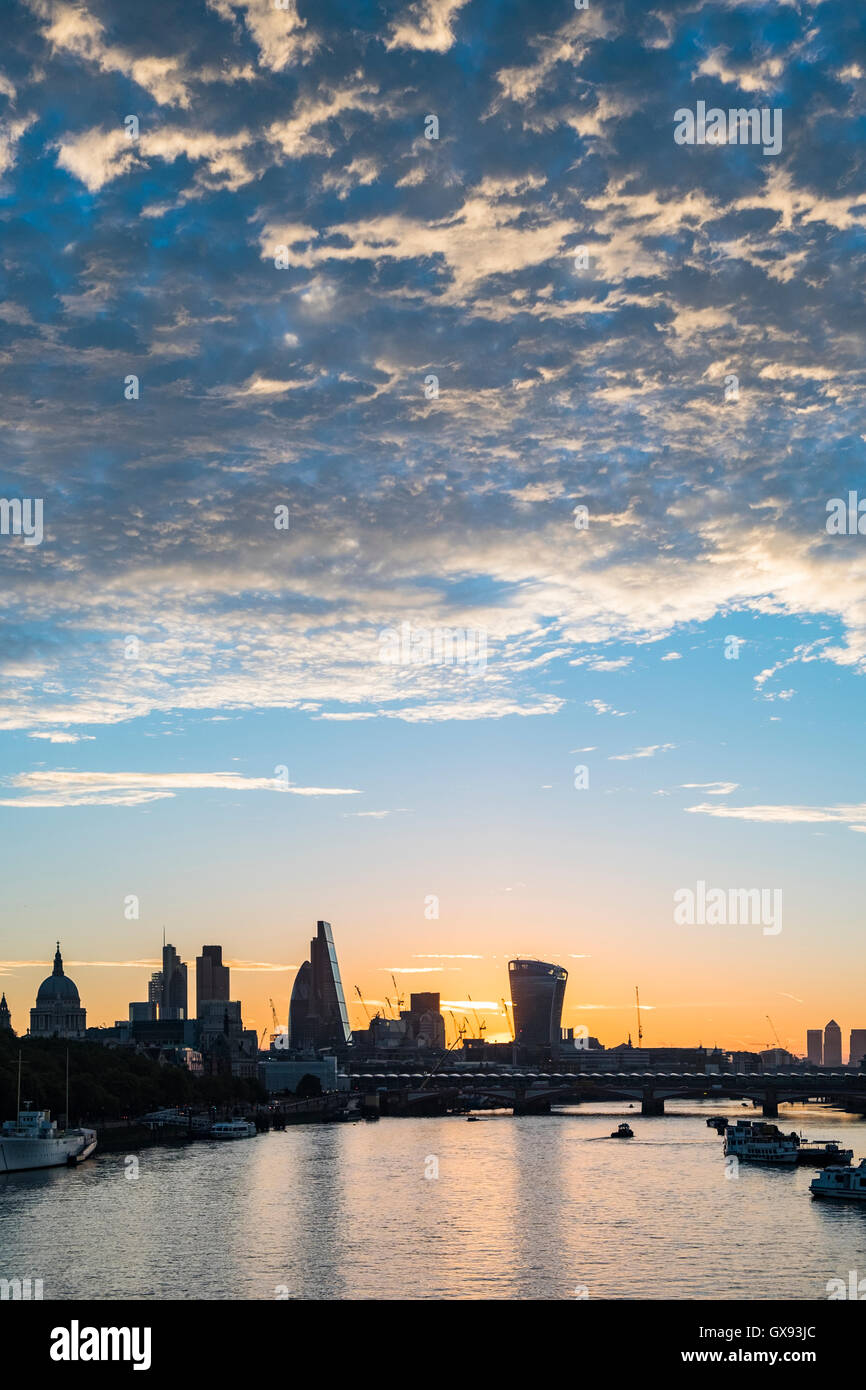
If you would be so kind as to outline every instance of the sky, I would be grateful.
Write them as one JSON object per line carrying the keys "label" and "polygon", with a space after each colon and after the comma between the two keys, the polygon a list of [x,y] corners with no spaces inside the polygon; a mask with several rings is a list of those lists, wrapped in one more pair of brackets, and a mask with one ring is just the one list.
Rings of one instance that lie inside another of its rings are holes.
{"label": "sky", "polygon": [[[506,1037],[507,958],[523,953],[569,969],[563,1023],[615,1045],[636,1032],[634,988],[640,986],[645,1044],[804,1049],[807,1026],[863,1027],[864,679],[866,672],[866,537],[856,530],[864,472],[865,37],[856,5],[828,0],[592,0],[581,10],[570,0],[211,0],[181,5],[18,0],[5,8],[0,77],[0,497],[41,504],[41,534],[0,533],[0,842],[3,846],[0,977],[19,1032],[59,940],[92,1025],[123,1018],[157,966],[163,931],[191,966],[203,943],[222,943],[248,1027],[286,1019],[291,983],[320,917],[331,921],[353,1020],[411,990],[439,990],[450,1026],[479,1005],[490,1037]],[[740,921],[676,921],[675,903],[697,888],[780,892],[781,914]],[[782,136],[772,154],[732,120],[726,137],[678,144],[674,131],[699,104],[768,112]],[[853,494],[854,526],[829,530],[828,504]]]}

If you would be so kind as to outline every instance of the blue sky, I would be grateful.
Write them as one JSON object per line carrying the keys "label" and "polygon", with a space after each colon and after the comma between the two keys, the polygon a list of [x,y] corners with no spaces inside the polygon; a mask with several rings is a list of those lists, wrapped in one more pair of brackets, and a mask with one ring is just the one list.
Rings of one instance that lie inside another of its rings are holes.
{"label": "blue sky", "polygon": [[[556,955],[572,970],[567,1008],[614,1043],[628,1028],[635,977],[657,1011],[656,1041],[688,1041],[712,1027],[722,1040],[765,1043],[768,1010],[794,1046],[831,1014],[860,1027],[853,977],[862,964],[860,882],[866,807],[860,768],[866,629],[866,538],[826,533],[827,500],[866,488],[863,465],[864,37],[855,6],[837,3],[502,3],[493,0],[345,3],[78,4],[33,0],[9,7],[0,73],[2,496],[44,499],[43,544],[0,535],[3,594],[0,700],[0,821],[8,857],[0,952],[18,1027],[58,934],[100,1016],[119,1018],[141,989],[164,926],[187,959],[208,939],[223,940],[251,1015],[264,1025],[270,992],[285,996],[317,916],[332,919],[347,979],[379,999],[391,965],[450,998],[500,998],[508,951]],[[671,893],[698,880],[785,888],[785,927],[780,937],[671,927]],[[781,111],[783,147],[674,143],[674,112],[697,105]],[[380,634],[403,625],[485,633],[485,667],[386,664]],[[123,919],[125,895],[140,896],[140,918]],[[590,767],[590,788],[574,789],[575,765]],[[438,920],[423,915],[428,894],[441,897]]]}

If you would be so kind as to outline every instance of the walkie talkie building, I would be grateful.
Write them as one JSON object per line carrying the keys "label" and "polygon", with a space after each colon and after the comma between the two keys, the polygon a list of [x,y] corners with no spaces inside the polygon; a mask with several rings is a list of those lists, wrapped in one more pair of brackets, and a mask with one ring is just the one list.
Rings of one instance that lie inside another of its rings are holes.
{"label": "walkie talkie building", "polygon": [[509,980],[514,1019],[515,1042],[519,1047],[544,1049],[554,1056],[558,1053],[561,1035],[561,1016],[568,973],[563,967],[532,959],[517,958],[509,962]]}

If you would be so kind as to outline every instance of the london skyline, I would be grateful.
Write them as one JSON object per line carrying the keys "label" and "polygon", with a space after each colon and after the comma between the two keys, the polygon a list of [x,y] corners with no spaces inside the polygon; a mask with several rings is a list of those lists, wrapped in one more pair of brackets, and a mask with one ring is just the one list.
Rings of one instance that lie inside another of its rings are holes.
{"label": "london skyline", "polygon": [[[570,972],[562,1021],[614,1043],[634,1031],[633,985],[640,985],[647,1038],[659,1045],[766,1046],[766,1014],[792,1049],[823,1019],[859,1027],[863,945],[861,729],[866,647],[862,305],[861,38],[854,9],[838,4],[552,5],[481,5],[442,0],[354,7],[350,26],[334,0],[278,8],[228,0],[183,9],[155,0],[145,25],[111,5],[34,0],[11,7],[0,71],[0,181],[7,285],[0,321],[2,500],[29,502],[29,536],[3,515],[4,637],[0,662],[0,830],[6,850],[0,982],[20,1022],[61,936],[93,1020],[111,1022],[155,965],[163,928],[186,960],[206,941],[222,941],[252,1026],[265,1028],[273,995],[283,1015],[312,921],[333,923],[353,1025],[364,1022],[352,988],[381,1003],[396,980],[483,1008],[492,1027],[511,955],[561,961]],[[698,884],[781,895],[783,926],[675,921],[675,895]],[[677,142],[677,112],[779,111],[769,144]]]}

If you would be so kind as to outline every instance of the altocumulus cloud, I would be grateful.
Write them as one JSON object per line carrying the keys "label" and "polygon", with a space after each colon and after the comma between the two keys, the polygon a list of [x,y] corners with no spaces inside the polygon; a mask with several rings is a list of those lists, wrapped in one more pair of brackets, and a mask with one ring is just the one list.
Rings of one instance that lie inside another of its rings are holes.
{"label": "altocumulus cloud", "polygon": [[[0,72],[0,165],[7,202],[0,354],[5,492],[45,498],[45,543],[0,546],[4,601],[0,729],[45,732],[120,723],[159,711],[329,708],[326,714],[426,722],[556,714],[568,678],[600,714],[623,715],[587,682],[627,678],[626,652],[587,657],[610,643],[636,648],[735,611],[826,617],[833,640],[791,659],[866,670],[866,551],[824,532],[824,503],[863,471],[863,358],[848,289],[864,275],[859,11],[849,4],[599,5],[400,0],[345,7],[221,0],[194,7],[153,0],[141,25],[111,0],[30,0],[8,10]],[[748,147],[674,147],[672,112],[702,95],[721,106],[784,107],[785,147],[772,162]],[[434,666],[404,669],[378,661],[377,633],[402,623],[486,631],[490,658],[483,675]],[[177,784],[31,780],[12,780],[16,804],[136,804],[185,789]],[[126,374],[140,377],[140,399],[123,400]],[[289,530],[274,529],[276,505],[291,507]],[[589,527],[574,530],[575,504],[587,506]],[[729,374],[739,376],[739,400],[724,397]],[[124,113],[138,113],[137,139],[123,128]],[[423,134],[429,112],[439,120],[438,140]],[[135,662],[123,650],[128,633],[140,642]]]}

